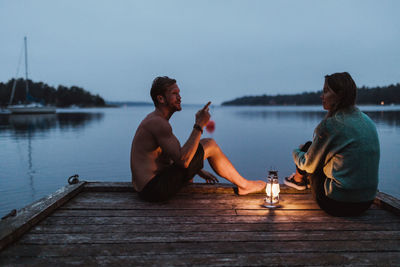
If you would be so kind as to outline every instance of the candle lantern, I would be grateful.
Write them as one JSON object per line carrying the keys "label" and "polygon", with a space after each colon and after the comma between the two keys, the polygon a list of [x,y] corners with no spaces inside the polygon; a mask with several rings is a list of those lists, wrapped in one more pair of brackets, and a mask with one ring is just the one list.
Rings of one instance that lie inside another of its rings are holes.
{"label": "candle lantern", "polygon": [[278,207],[279,199],[280,188],[278,178],[278,171],[272,170],[268,172],[266,191],[266,195],[264,207],[270,208],[274,208]]}

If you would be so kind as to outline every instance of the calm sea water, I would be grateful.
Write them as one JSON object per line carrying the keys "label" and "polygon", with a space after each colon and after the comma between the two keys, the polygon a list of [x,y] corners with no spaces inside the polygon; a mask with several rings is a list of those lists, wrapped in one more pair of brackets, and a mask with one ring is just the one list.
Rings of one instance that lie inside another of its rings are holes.
{"label": "calm sea water", "polygon": [[[0,115],[0,217],[13,209],[18,209],[53,192],[67,183],[67,178],[74,174],[79,174],[81,180],[92,181],[130,181],[129,159],[131,142],[137,126],[145,115],[154,109],[150,106],[119,108],[58,110],[58,114],[48,115]],[[313,130],[326,113],[319,107],[216,107],[210,108],[212,118],[216,123],[216,130],[212,133],[205,132],[204,137],[214,138],[242,175],[250,179],[264,179],[270,167],[277,168],[280,180],[295,171],[291,154],[292,149],[312,138]],[[378,129],[381,147],[380,178],[379,190],[400,198],[400,106],[388,107],[361,107],[375,122]],[[175,134],[183,144],[190,133],[194,120],[194,114],[202,106],[184,106],[182,111],[174,114],[171,121]],[[196,177],[194,181],[201,182],[201,178]],[[207,163],[205,168],[212,171]],[[227,182],[221,178],[219,182]]]}

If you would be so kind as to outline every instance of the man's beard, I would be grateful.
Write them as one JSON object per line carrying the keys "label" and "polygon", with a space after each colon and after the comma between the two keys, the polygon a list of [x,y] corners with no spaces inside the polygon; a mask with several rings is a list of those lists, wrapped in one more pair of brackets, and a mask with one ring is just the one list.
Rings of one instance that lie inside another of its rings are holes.
{"label": "man's beard", "polygon": [[183,110],[182,109],[181,105],[179,104],[173,104],[167,100],[166,101],[167,106],[171,109],[172,112],[179,111]]}

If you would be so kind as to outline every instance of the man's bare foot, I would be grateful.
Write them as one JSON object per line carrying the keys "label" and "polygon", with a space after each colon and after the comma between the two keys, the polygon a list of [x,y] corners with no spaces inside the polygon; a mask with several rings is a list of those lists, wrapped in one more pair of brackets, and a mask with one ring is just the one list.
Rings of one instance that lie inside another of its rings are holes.
{"label": "man's bare foot", "polygon": [[251,193],[255,193],[263,191],[265,191],[266,186],[266,182],[260,180],[256,181],[250,181],[250,179],[245,187],[238,187],[238,194],[241,195],[246,195]]}

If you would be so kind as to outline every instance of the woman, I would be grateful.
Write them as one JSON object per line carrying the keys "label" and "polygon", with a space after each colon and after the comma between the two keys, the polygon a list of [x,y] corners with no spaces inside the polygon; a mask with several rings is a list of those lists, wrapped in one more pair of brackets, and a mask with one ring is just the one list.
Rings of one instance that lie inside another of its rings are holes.
{"label": "woman", "polygon": [[355,106],[357,87],[349,73],[345,72],[325,76],[325,83],[321,97],[324,110],[328,111],[326,116],[315,129],[313,141],[301,146],[293,151],[293,156],[297,169],[296,173],[289,177],[285,177],[285,184],[301,190],[307,188],[307,176],[310,181],[312,193],[320,207],[328,213],[335,216],[350,216],[359,215],[370,207],[376,195],[378,183],[378,170],[380,154],[378,135],[373,121]]}

